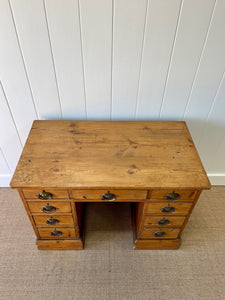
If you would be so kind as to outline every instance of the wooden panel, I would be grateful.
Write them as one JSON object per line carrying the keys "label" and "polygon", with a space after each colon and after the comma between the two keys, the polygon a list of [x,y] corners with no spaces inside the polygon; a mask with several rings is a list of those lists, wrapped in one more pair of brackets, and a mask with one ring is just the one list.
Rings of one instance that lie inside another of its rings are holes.
{"label": "wooden panel", "polygon": [[54,215],[54,220],[55,218],[58,222],[57,225],[52,225],[48,223],[47,224],[47,220],[53,218],[51,215],[34,215],[33,217],[35,222],[38,227],[47,227],[45,226],[52,227],[56,227],[64,226],[68,227],[69,226],[73,226],[73,220],[72,216],[56,215]]}
{"label": "wooden panel", "polygon": [[135,227],[135,228],[138,233],[140,229],[141,231],[144,224],[145,212],[147,207],[146,200],[144,203],[138,202],[134,204],[133,203],[131,207],[132,211],[132,219],[133,227]]}
{"label": "wooden panel", "polygon": [[39,233],[36,226],[33,218],[29,209],[29,207],[27,201],[25,199],[21,189],[18,189],[18,192],[20,196],[23,203],[25,209],[29,218],[34,231],[38,239],[40,237],[39,234]]}
{"label": "wooden panel", "polygon": [[184,122],[120,122],[62,121],[35,121],[28,140],[11,183],[11,187],[37,187],[88,188],[92,187],[105,189],[109,187],[125,189],[152,189],[169,188],[188,189],[209,188],[210,184],[198,156]]}
{"label": "wooden panel", "polygon": [[139,92],[137,106],[136,119],[149,119],[153,120],[158,118],[160,111],[166,78],[173,44],[181,1],[179,0],[166,1],[162,0],[153,0],[148,2],[148,11],[146,29],[144,40],[143,57],[141,67]]}
{"label": "wooden panel", "polygon": [[83,248],[83,241],[81,240],[37,240],[36,244],[37,244],[39,250],[82,250]]}
{"label": "wooden panel", "polygon": [[[4,0],[0,2],[0,75],[1,81],[14,119],[22,142],[24,144],[28,135],[32,121],[37,118],[36,112],[33,104],[32,97],[26,75],[19,47],[11,13],[8,1]],[[15,140],[15,149],[17,149],[17,143]],[[14,162],[9,161],[9,165],[14,164]],[[0,114],[1,119],[5,117]],[[19,153],[15,153],[16,158]],[[7,127],[6,123],[4,127]]]}
{"label": "wooden panel", "polygon": [[165,250],[170,249],[168,250],[177,249],[180,247],[181,241],[180,239],[175,239],[177,240],[135,240],[134,246],[134,250],[145,250],[143,249],[150,250]]}
{"label": "wooden panel", "polygon": [[183,225],[185,218],[186,217],[174,216],[175,217],[168,216],[164,217],[160,216],[146,216],[144,225],[146,226],[144,227],[161,227],[165,226],[165,225],[159,225],[161,224],[157,222],[161,220],[167,221],[169,222],[168,225],[166,225],[166,227],[181,227]]}
{"label": "wooden panel", "polygon": [[63,119],[86,119],[83,72],[81,46],[79,18],[78,5],[78,0],[70,0],[66,1],[60,0],[46,0],[46,6],[47,16],[50,34],[52,49],[55,65],[60,97],[62,107]]}
{"label": "wooden panel", "polygon": [[[180,229],[178,228],[159,228],[161,229],[157,228],[145,228],[143,231],[141,238],[144,239],[176,239],[178,237]],[[164,237],[155,237],[154,233],[159,232],[159,231],[165,232],[165,233]]]}
{"label": "wooden panel", "polygon": [[211,109],[209,114],[201,136],[199,141],[198,148],[201,158],[206,168],[209,173],[225,173],[225,168],[224,170],[225,162],[225,157],[224,152],[225,154],[224,147],[222,150],[223,141],[225,141],[225,119],[224,115],[225,109],[225,75],[223,75],[219,88],[215,97],[214,102]]}
{"label": "wooden panel", "polygon": [[[221,175],[225,177],[225,173],[224,169],[225,163],[225,154],[224,156],[225,150],[225,134],[222,138],[221,143],[218,148],[216,152],[216,154],[218,158],[216,162],[216,163],[215,167],[218,173],[219,174],[223,174]],[[221,184],[224,185],[225,185],[225,183]]]}
{"label": "wooden panel", "polygon": [[51,213],[51,215],[54,215],[56,213],[70,213],[71,211],[71,206],[70,202],[49,201],[48,201],[27,201],[29,208],[32,214],[33,213],[41,213],[44,215],[46,215],[47,214],[42,211],[43,207],[49,205],[55,207],[56,209],[55,213]]}
{"label": "wooden panel", "polygon": [[60,119],[61,117],[61,112],[56,81],[51,51],[51,47],[49,42],[48,29],[46,24],[45,11],[43,1],[39,0],[20,0],[22,1],[12,0],[11,2],[14,19],[22,52],[32,91],[37,107],[39,117],[43,119],[47,118]]}
{"label": "wooden panel", "polygon": [[6,162],[5,158],[1,149],[0,147],[0,176],[3,174],[7,175],[11,174],[10,170]]}
{"label": "wooden panel", "polygon": [[171,190],[154,190],[150,191],[150,199],[160,199],[164,200],[169,199],[167,196],[169,194],[175,193],[179,195],[179,199],[177,200],[194,200],[197,193],[197,191],[193,190],[178,190],[175,189]]}
{"label": "wooden panel", "polygon": [[130,200],[137,199],[146,199],[147,194],[147,190],[118,190],[110,189],[110,191],[108,190],[73,190],[71,191],[71,195],[76,201],[76,199],[89,200],[100,200],[102,199],[102,195],[109,192],[114,194],[115,195],[117,200],[124,199]]}
{"label": "wooden panel", "polygon": [[[174,215],[187,215],[189,212],[192,206],[192,203],[151,203],[150,201],[148,208],[148,214],[158,214],[167,216]],[[174,207],[174,212],[169,213],[165,213],[161,211],[162,208],[167,206]]]}
{"label": "wooden panel", "polygon": [[7,103],[1,84],[0,85],[0,128],[7,128],[7,130],[1,130],[0,133],[0,146],[8,163],[8,166],[13,173],[15,169],[17,164],[22,150],[22,146],[19,138],[17,130],[15,126],[14,121],[12,117],[11,112]]}
{"label": "wooden panel", "polygon": [[40,238],[45,239],[58,239],[75,238],[76,236],[75,230],[72,228],[63,228],[59,227],[58,229],[57,227],[55,228],[58,232],[59,230],[62,234],[59,236],[50,235],[53,230],[53,227],[52,229],[48,228],[40,228],[38,229],[40,236]]}
{"label": "wooden panel", "polygon": [[165,91],[164,99],[160,117],[160,119],[164,119],[181,120],[189,97],[194,78],[203,47],[215,1],[216,0],[189,0],[183,2],[182,8],[175,41],[174,49],[171,60]]}
{"label": "wooden panel", "polygon": [[[69,198],[69,195],[67,190],[65,189],[50,188],[46,188],[45,191],[51,193],[53,199],[56,198]],[[23,189],[23,193],[26,199],[27,198],[39,199],[37,195],[43,191],[43,188],[26,188],[28,189]]]}
{"label": "wooden panel", "polygon": [[146,8],[147,0],[122,0],[124,1],[115,0],[115,12],[113,34],[114,43],[113,46],[113,51],[112,96],[112,119],[134,119],[136,106],[141,59],[145,21]]}
{"label": "wooden panel", "polygon": [[205,120],[210,110],[219,85],[225,69],[225,61],[224,57],[225,49],[225,33],[224,35],[225,21],[224,15],[225,7],[225,1],[219,0],[216,3],[215,10],[213,15],[211,24],[206,42],[199,66],[193,86],[186,112],[185,119],[188,120],[188,125],[193,137],[194,141],[198,142],[200,135],[205,124]]}
{"label": "wooden panel", "polygon": [[98,0],[94,1],[90,0],[80,0],[80,15],[81,25],[82,43],[84,66],[85,86],[86,94],[87,116],[88,119],[110,119],[111,88],[111,59],[112,37],[112,0]]}

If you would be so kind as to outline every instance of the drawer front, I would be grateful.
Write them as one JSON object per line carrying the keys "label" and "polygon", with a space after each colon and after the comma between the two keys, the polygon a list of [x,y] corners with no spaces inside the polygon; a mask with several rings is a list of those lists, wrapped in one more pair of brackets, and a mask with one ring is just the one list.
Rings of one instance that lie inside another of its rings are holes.
{"label": "drawer front", "polygon": [[[76,200],[89,201],[93,200],[96,201],[105,201],[126,200],[130,201],[128,200],[142,199],[142,200],[146,199],[147,194],[147,190],[117,190],[113,189],[111,190],[107,189],[95,190],[78,190],[75,189],[71,190],[71,197],[75,199]],[[113,196],[108,195],[113,193]],[[105,200],[103,199],[101,198],[105,198]],[[113,198],[112,200],[110,199]]]}
{"label": "drawer front", "polygon": [[[55,199],[53,198],[57,199],[61,198],[62,199],[67,198],[65,199],[69,198],[69,195],[67,190],[66,189],[48,188],[25,188],[27,189],[23,189],[23,193],[25,198],[36,199],[43,199],[39,198],[39,194],[43,193],[43,191],[44,191],[51,194],[48,199],[44,199],[42,200]],[[46,194],[46,197],[48,197],[48,194]]]}
{"label": "drawer front", "polygon": [[64,239],[69,238],[67,239],[76,238],[76,234],[74,229],[72,228],[65,228],[58,227],[54,228],[40,228],[38,229],[40,236],[41,239]]}
{"label": "drawer front", "polygon": [[60,213],[70,213],[71,211],[71,206],[70,202],[50,201],[27,201],[29,208],[32,214],[33,213],[51,214]]}
{"label": "drawer front", "polygon": [[151,201],[148,205],[148,214],[152,214],[169,215],[187,215],[189,212],[192,206],[192,203],[167,203],[169,202],[151,203]]}
{"label": "drawer front", "polygon": [[177,216],[146,216],[144,226],[147,227],[165,227],[163,226],[170,227],[181,227],[183,224],[185,220],[185,217]]}
{"label": "drawer front", "polygon": [[37,227],[43,227],[50,226],[48,227],[62,226],[66,227],[69,226],[73,226],[73,220],[72,216],[56,215],[54,215],[54,217],[50,215],[34,215],[33,218]]}
{"label": "drawer front", "polygon": [[142,235],[142,239],[175,239],[178,237],[180,229],[178,228],[144,228]]}
{"label": "drawer front", "polygon": [[174,201],[183,200],[187,200],[192,201],[195,199],[197,192],[197,190],[175,190],[170,189],[166,190],[155,190],[149,191],[149,199],[153,199],[168,200]]}

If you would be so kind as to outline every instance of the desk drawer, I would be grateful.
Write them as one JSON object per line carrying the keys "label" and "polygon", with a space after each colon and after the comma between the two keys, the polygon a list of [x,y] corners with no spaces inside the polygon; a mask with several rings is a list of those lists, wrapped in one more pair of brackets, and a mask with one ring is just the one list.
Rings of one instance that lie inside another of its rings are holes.
{"label": "desk drawer", "polygon": [[185,220],[185,217],[177,216],[146,216],[144,226],[147,227],[165,227],[163,226],[170,227],[181,227],[183,224]]}
{"label": "desk drawer", "polygon": [[[61,199],[65,198],[69,198],[69,195],[67,190],[66,189],[48,188],[25,188],[27,189],[23,189],[23,193],[25,198],[36,199],[42,199],[40,198],[39,198],[39,194],[43,193],[43,191],[50,193],[49,196],[49,198],[45,199],[43,197],[43,200],[54,199],[54,198],[56,199],[61,198]],[[47,196],[48,198],[48,194],[43,194]]]}
{"label": "desk drawer", "polygon": [[[71,191],[71,197],[75,199],[75,200],[90,201],[105,201],[126,200],[133,200],[137,199],[138,200],[142,200],[146,199],[147,194],[147,190],[117,190],[113,189],[87,190],[78,190],[74,189],[72,190]],[[105,198],[105,200],[103,199],[101,198]]]}
{"label": "desk drawer", "polygon": [[37,227],[44,227],[48,226],[49,227],[62,226],[66,227],[69,226],[73,226],[73,219],[72,215],[64,216],[66,215],[54,215],[54,217],[50,215],[34,215],[33,218]]}
{"label": "desk drawer", "polygon": [[148,209],[147,214],[151,214],[170,215],[188,215],[189,212],[192,206],[192,203],[171,203],[165,202],[167,203],[162,202],[158,203],[151,203],[151,201],[148,205]]}
{"label": "desk drawer", "polygon": [[71,206],[70,202],[50,201],[27,201],[31,213],[41,213],[45,215],[45,214],[64,213],[70,213],[71,211]]}
{"label": "desk drawer", "polygon": [[192,201],[195,199],[197,192],[197,190],[177,190],[167,189],[165,190],[155,190],[149,191],[149,199],[155,199],[176,201],[179,200],[186,200]]}
{"label": "desk drawer", "polygon": [[65,228],[58,227],[54,228],[40,228],[38,229],[40,236],[41,239],[62,239],[69,238],[67,239],[76,238],[76,234],[74,229],[72,228]]}
{"label": "desk drawer", "polygon": [[180,230],[179,228],[144,228],[141,239],[175,239],[178,237]]}

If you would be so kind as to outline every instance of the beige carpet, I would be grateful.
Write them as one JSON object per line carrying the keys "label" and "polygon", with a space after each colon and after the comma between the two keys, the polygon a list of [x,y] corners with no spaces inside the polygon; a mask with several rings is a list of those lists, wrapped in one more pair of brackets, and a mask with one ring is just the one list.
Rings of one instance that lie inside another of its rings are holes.
{"label": "beige carpet", "polygon": [[35,244],[35,236],[20,199],[16,191],[4,188],[0,189],[0,299],[31,299],[54,299],[105,300],[109,299],[150,300],[183,300],[187,299],[200,300],[225,300],[224,264],[225,260],[225,242],[224,238],[225,210],[225,187],[215,187],[210,191],[203,192],[183,234],[183,243],[179,250],[162,251],[148,250],[136,251],[132,250],[132,236],[129,203],[87,204],[87,211],[88,221],[86,227],[86,235],[85,250],[77,251],[38,251]]}

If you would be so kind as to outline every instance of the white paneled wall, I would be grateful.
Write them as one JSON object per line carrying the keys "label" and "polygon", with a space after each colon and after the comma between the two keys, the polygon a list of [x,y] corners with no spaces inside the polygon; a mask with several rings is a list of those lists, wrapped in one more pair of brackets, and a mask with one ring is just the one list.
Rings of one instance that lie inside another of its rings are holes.
{"label": "white paneled wall", "polygon": [[225,7],[225,0],[64,0],[0,0],[0,186],[8,186],[11,177],[34,119],[125,120],[186,120],[205,167],[213,184],[225,184]]}

